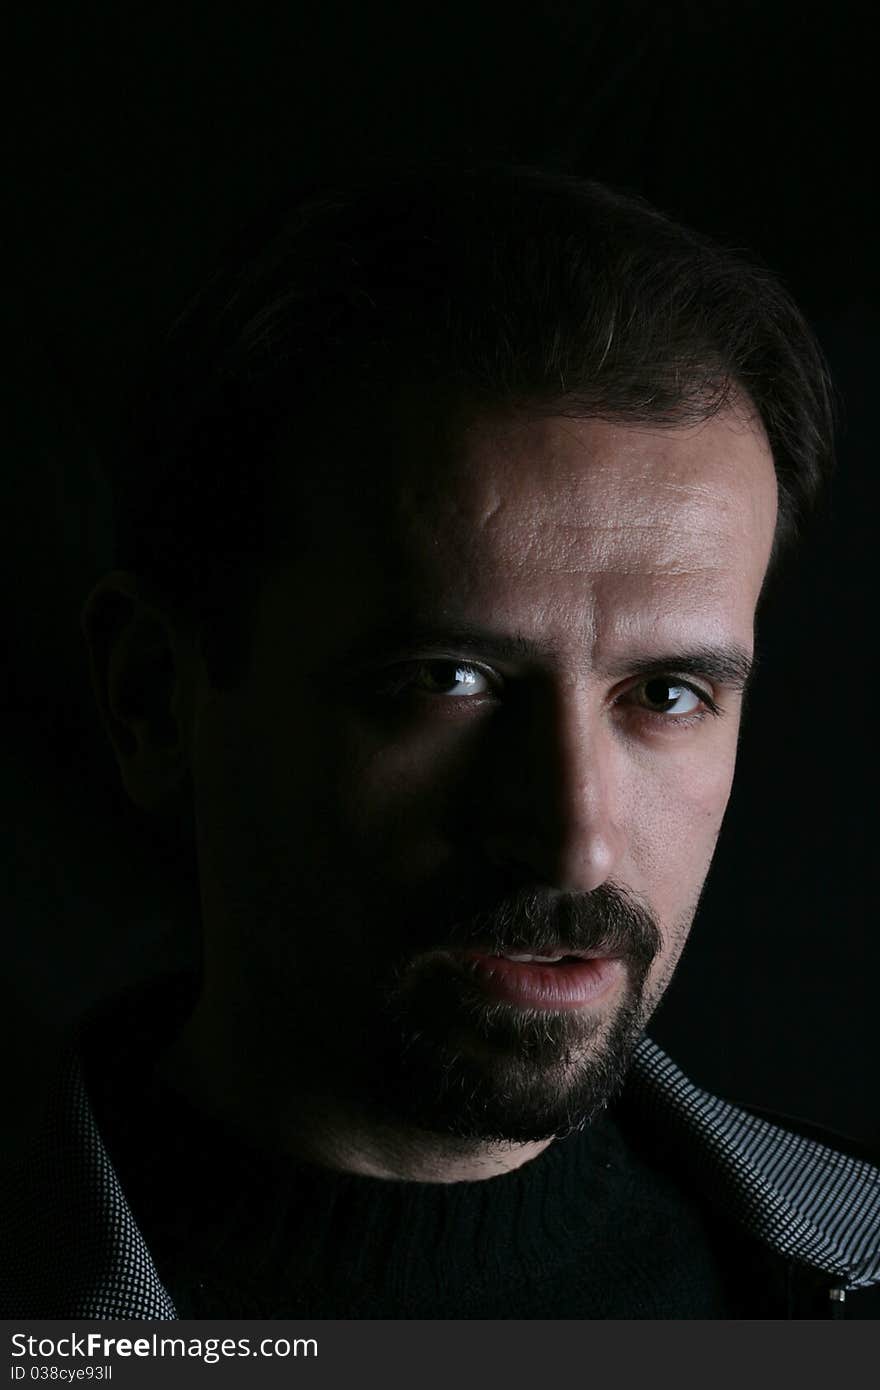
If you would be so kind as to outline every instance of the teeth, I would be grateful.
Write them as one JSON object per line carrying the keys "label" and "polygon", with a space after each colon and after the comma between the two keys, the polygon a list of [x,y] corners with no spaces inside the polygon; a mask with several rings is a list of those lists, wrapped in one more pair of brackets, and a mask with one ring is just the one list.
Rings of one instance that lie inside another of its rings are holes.
{"label": "teeth", "polygon": [[563,959],[563,953],[551,956],[523,955],[506,953],[501,957],[515,962],[528,963],[533,962],[546,963],[555,963]]}

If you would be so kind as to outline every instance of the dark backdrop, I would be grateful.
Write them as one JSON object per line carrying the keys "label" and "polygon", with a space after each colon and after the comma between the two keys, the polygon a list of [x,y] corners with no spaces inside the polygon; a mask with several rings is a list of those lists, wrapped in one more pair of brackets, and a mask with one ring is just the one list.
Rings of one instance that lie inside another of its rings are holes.
{"label": "dark backdrop", "polygon": [[119,406],[147,353],[224,243],[278,187],[366,156],[464,153],[554,164],[642,192],[673,214],[767,260],[793,289],[824,342],[845,406],[839,470],[826,520],[805,545],[799,571],[768,607],[758,638],[764,667],[754,694],[733,800],[691,946],[651,1032],[700,1083],[743,1101],[778,1109],[878,1142],[876,993],[880,948],[870,909],[869,782],[874,734],[866,658],[871,622],[869,529],[878,302],[873,281],[872,88],[867,27],[858,8],[753,4],[546,3],[525,9],[477,1],[448,8],[320,5],[75,5],[51,15],[35,6],[16,44],[8,280],[13,352],[5,509],[10,688],[4,784],[9,871],[5,905],[7,974],[28,1019],[13,1028],[12,1068],[19,1077],[92,999],[182,953],[140,824],[126,803],[93,706],[77,616],[84,596],[110,562],[110,515],[99,466],[114,445]]}

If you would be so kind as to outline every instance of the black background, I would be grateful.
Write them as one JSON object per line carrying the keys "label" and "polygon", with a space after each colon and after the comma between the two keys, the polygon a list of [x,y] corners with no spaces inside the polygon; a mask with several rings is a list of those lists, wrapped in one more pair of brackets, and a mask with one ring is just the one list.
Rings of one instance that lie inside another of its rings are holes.
{"label": "black background", "polygon": [[804,546],[798,570],[769,606],[758,631],[763,670],[753,696],[731,809],[691,944],[651,1033],[697,1081],[734,1099],[790,1113],[878,1143],[876,994],[880,949],[868,891],[874,847],[866,832],[876,730],[867,662],[873,632],[871,507],[877,321],[873,95],[867,8],[754,4],[485,4],[461,5],[86,5],[30,10],[13,44],[12,160],[7,279],[12,354],[4,544],[11,685],[7,699],[4,843],[10,850],[5,911],[7,969],[26,1022],[14,1011],[12,1067],[20,1077],[91,1000],[180,954],[143,828],[126,803],[92,700],[77,614],[90,587],[110,565],[111,517],[99,466],[113,447],[120,406],[150,348],[228,240],[270,196],[293,181],[381,154],[467,154],[552,164],[644,193],[668,212],[768,260],[794,292],[824,343],[844,405],[839,468],[824,522]]}

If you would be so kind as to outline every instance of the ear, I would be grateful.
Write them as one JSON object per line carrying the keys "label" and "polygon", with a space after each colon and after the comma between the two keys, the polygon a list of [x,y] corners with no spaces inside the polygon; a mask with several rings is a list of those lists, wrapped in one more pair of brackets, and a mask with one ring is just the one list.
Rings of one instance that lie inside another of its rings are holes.
{"label": "ear", "polygon": [[87,597],[79,619],[89,651],[92,683],[99,710],[112,744],[126,791],[135,804],[145,810],[159,809],[179,794],[190,764],[195,663],[192,643],[184,639],[170,616],[145,597],[143,586],[135,575],[117,570],[103,577]]}

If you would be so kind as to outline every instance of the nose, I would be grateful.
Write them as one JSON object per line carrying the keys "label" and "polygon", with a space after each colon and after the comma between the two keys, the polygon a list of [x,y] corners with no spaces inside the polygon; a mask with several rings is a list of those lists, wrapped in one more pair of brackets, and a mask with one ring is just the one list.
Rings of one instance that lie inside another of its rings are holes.
{"label": "nose", "polygon": [[476,798],[482,810],[478,834],[484,854],[494,864],[564,892],[591,892],[615,875],[625,852],[625,837],[621,819],[621,752],[600,711],[593,709],[586,693],[568,691],[533,701],[524,711],[504,711],[489,734],[483,796]]}

